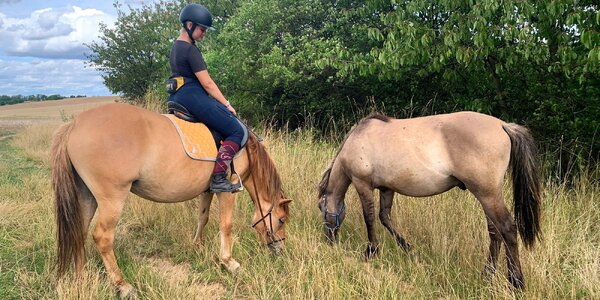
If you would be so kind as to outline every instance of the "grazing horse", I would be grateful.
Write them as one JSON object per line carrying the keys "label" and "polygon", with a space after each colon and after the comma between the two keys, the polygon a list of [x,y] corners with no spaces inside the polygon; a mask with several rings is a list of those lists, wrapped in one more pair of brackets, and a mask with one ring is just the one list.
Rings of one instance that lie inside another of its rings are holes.
{"label": "grazing horse", "polygon": [[[122,298],[135,295],[135,289],[125,281],[117,263],[113,249],[115,230],[130,191],[142,197],[156,202],[171,203],[185,201],[200,195],[200,215],[197,234],[201,233],[207,221],[212,195],[207,192],[214,164],[210,161],[191,160],[185,152],[176,129],[166,117],[135,106],[115,103],[83,112],[73,121],[62,126],[56,133],[52,148],[52,182],[56,200],[57,245],[58,255],[58,278],[62,277],[73,260],[78,274],[82,271],[85,261],[84,245],[90,223],[96,212],[97,216],[93,237],[104,263],[108,276]],[[235,168],[254,202],[256,210],[253,218],[254,226],[263,242],[277,253],[282,249],[285,236],[285,220],[288,213],[288,204],[291,200],[285,199],[278,173],[264,146],[252,134],[244,151],[234,159]],[[218,193],[220,220],[220,262],[230,271],[235,272],[240,264],[232,258],[232,223],[235,195],[231,193]]]}
{"label": "grazing horse", "polygon": [[[374,208],[373,189],[380,189],[380,204],[379,219],[392,235],[400,246],[406,249],[410,247],[401,234],[391,225],[390,214],[394,193],[417,197],[433,196],[457,187],[470,190],[482,205],[486,218],[490,238],[489,255],[485,269],[486,274],[495,272],[501,242],[505,244],[510,283],[517,288],[525,287],[519,259],[517,229],[527,248],[533,247],[536,239],[541,239],[540,216],[540,186],[539,167],[534,140],[526,128],[516,124],[508,123],[487,115],[471,112],[446,114],[409,119],[395,119],[380,115],[373,115],[363,119],[350,131],[328,170],[324,174],[319,185],[319,207],[323,215],[326,237],[333,243],[345,216],[344,197],[349,185],[353,184],[360,198],[369,241],[365,254],[368,259],[378,252],[378,242],[374,228]],[[503,200],[502,190],[504,177],[510,162],[512,167],[515,224]]]}

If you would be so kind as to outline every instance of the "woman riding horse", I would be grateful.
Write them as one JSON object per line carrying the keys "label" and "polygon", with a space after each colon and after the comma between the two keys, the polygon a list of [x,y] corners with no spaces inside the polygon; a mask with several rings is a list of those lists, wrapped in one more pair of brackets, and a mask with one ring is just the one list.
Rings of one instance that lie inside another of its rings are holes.
{"label": "woman riding horse", "polygon": [[189,4],[181,10],[179,19],[182,24],[179,35],[171,49],[170,56],[171,78],[178,78],[182,85],[175,87],[169,97],[169,101],[177,102],[186,108],[195,118],[220,134],[224,140],[220,146],[213,171],[210,187],[210,191],[214,193],[223,192],[236,192],[241,190],[241,183],[233,184],[227,180],[227,172],[232,159],[240,149],[248,134],[246,127],[235,117],[236,111],[222,93],[207,71],[207,66],[200,50],[196,47],[195,42],[203,40],[209,30],[215,30],[212,26],[212,16],[205,6],[197,4]]}

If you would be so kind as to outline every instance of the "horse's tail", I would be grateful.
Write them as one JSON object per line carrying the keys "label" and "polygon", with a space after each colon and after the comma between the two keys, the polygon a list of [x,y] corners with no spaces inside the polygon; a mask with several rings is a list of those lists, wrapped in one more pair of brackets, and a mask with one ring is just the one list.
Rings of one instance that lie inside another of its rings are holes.
{"label": "horse's tail", "polygon": [[514,198],[514,208],[515,220],[522,240],[527,248],[532,248],[536,240],[541,240],[542,236],[542,232],[540,224],[541,194],[540,171],[536,145],[534,140],[528,129],[516,124],[508,123],[503,125],[503,128],[510,138],[511,142],[511,158]]}
{"label": "horse's tail", "polygon": [[84,232],[80,205],[79,200],[79,194],[77,190],[76,179],[79,176],[73,167],[67,149],[68,138],[75,123],[71,122],[62,126],[56,133],[54,137],[51,153],[52,171],[52,185],[56,201],[55,204],[56,222],[57,228],[56,232],[57,246],[57,278],[61,278],[69,267],[72,259],[76,262],[82,260],[85,254],[84,243]]}

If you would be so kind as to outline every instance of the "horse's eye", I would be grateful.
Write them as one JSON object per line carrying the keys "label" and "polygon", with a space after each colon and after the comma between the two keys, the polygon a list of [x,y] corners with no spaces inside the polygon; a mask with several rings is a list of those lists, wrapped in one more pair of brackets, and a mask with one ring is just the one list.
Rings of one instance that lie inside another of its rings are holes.
{"label": "horse's eye", "polygon": [[285,222],[285,218],[280,218],[279,221],[280,225],[283,225]]}

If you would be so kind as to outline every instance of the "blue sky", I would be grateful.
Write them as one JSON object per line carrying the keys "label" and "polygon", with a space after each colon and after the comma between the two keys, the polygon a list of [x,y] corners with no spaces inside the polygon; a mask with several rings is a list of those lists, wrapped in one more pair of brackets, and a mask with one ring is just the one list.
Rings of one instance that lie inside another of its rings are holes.
{"label": "blue sky", "polygon": [[[111,94],[104,85],[100,73],[86,64],[87,60],[85,55],[90,50],[84,45],[99,40],[99,24],[104,23],[110,27],[116,21],[117,13],[111,0],[72,1],[68,0],[37,1],[25,0],[0,0],[0,95],[9,95],[58,94],[66,96],[77,95],[97,96]],[[152,0],[120,0],[121,4],[135,8],[153,2]]]}

